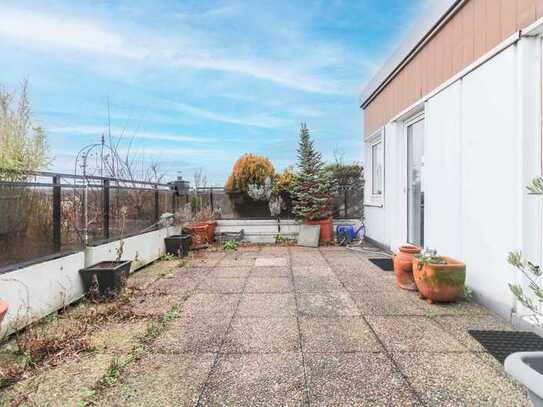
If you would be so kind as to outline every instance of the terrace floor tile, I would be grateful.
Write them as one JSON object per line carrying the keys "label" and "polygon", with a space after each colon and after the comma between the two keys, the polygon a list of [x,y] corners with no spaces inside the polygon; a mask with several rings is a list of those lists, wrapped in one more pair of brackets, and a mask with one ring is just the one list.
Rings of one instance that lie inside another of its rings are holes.
{"label": "terrace floor tile", "polygon": [[238,310],[238,316],[245,317],[292,317],[296,315],[296,307],[294,294],[251,294],[245,293],[242,298]]}
{"label": "terrace floor tile", "polygon": [[319,354],[313,353],[305,354],[305,361],[311,405],[342,406],[364,406],[368,405],[391,406],[411,406],[418,405],[416,397],[410,389],[406,382],[390,360],[382,353],[365,353],[335,353]]}
{"label": "terrace floor tile", "polygon": [[195,291],[204,293],[231,294],[242,293],[244,289],[246,279],[242,278],[222,278],[210,277],[208,278],[204,278],[198,285]]}
{"label": "terrace floor tile", "polygon": [[291,318],[235,318],[227,335],[221,352],[226,353],[266,353],[289,352],[300,350],[298,325],[295,317]]}
{"label": "terrace floor tile", "polygon": [[329,317],[352,316],[358,316],[360,313],[351,298],[348,292],[344,290],[337,290],[335,291],[318,292],[304,293],[306,292],[297,293],[297,299],[298,313],[300,317]]}
{"label": "terrace floor tile", "polygon": [[428,318],[419,316],[367,316],[366,318],[380,340],[389,351],[437,352],[466,352],[469,350],[445,331],[437,324]]}
{"label": "terrace floor tile", "polygon": [[401,370],[407,377],[413,388],[426,404],[431,406],[530,406],[526,394],[526,390],[516,383],[503,372],[497,369],[478,355],[471,353],[394,353],[393,358],[398,364]]}
{"label": "terrace floor tile", "polygon": [[306,396],[301,352],[291,352],[289,353],[255,354],[231,354],[221,355],[217,366],[213,369],[206,387],[200,400],[201,405],[228,406],[299,406],[306,405]]}
{"label": "terrace floor tile", "polygon": [[247,280],[245,288],[245,293],[288,293],[293,291],[293,287],[292,280],[287,277],[252,277]]}
{"label": "terrace floor tile", "polygon": [[379,352],[384,350],[373,333],[369,325],[361,317],[344,317],[342,318],[304,318],[300,319],[300,327],[302,338],[303,351],[311,353],[350,352]]}

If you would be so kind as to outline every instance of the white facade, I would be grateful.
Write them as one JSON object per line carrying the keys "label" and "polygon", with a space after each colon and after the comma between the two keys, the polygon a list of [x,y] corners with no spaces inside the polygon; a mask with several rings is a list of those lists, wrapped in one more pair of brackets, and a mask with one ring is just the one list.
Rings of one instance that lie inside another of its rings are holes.
{"label": "white facade", "polygon": [[507,284],[521,280],[505,260],[510,251],[521,250],[528,259],[538,264],[542,264],[542,199],[529,196],[525,188],[531,179],[541,174],[542,163],[541,144],[541,75],[542,57],[541,38],[532,31],[529,35],[509,39],[435,91],[423,98],[373,135],[366,135],[365,166],[368,180],[372,178],[372,161],[371,146],[379,136],[384,140],[384,193],[380,196],[372,195],[371,184],[366,186],[365,217],[368,237],[394,250],[408,241],[407,176],[407,144],[406,125],[413,116],[422,114],[424,118],[424,165],[422,179],[424,194],[424,246],[466,262],[467,269],[467,285],[473,289],[477,299],[508,319],[517,307]]}

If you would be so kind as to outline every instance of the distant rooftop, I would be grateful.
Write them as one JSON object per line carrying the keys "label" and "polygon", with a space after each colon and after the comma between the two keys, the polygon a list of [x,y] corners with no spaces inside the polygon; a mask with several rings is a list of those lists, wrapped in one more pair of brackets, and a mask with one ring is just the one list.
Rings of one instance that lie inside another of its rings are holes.
{"label": "distant rooftop", "polygon": [[421,16],[417,20],[411,30],[376,74],[369,82],[361,93],[360,102],[360,107],[365,108],[380,91],[384,84],[395,76],[397,68],[401,66],[411,55],[416,48],[424,41],[433,30],[461,0],[431,0]]}

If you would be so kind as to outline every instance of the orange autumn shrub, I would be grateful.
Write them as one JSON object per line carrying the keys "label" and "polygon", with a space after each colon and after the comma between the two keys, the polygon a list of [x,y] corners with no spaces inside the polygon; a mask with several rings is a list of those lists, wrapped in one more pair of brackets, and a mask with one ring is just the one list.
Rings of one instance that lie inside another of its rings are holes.
{"label": "orange autumn shrub", "polygon": [[252,184],[263,185],[267,177],[271,177],[273,179],[275,172],[274,168],[271,162],[268,158],[251,154],[243,154],[236,162],[233,167],[232,172],[227,181],[225,187],[226,190],[233,191],[247,192],[248,186]]}

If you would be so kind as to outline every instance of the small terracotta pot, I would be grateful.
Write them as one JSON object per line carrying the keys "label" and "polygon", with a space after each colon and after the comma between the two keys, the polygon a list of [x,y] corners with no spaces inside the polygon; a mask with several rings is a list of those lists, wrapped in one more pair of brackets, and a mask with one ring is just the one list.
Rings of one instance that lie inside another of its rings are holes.
{"label": "small terracotta pot", "polygon": [[465,264],[452,258],[443,256],[441,257],[447,262],[444,264],[420,264],[419,260],[415,259],[413,263],[413,273],[415,281],[420,293],[419,294],[420,298],[425,299],[428,303],[441,302],[450,302],[455,300],[463,293],[466,275],[465,268]]}
{"label": "small terracotta pot", "polygon": [[310,225],[320,225],[320,231],[319,240],[322,242],[331,242],[333,239],[333,225],[332,218],[328,217],[320,220],[307,220],[303,223]]}
{"label": "small terracotta pot", "polygon": [[207,232],[208,236],[208,242],[210,243],[214,241],[215,230],[217,225],[217,221],[213,220],[214,221],[210,221],[204,222],[207,224],[208,228]]}
{"label": "small terracotta pot", "polygon": [[183,228],[191,235],[192,241],[192,248],[199,248],[204,246],[208,243],[209,235],[209,225],[204,222],[195,222],[197,223],[192,223],[188,225]]}
{"label": "small terracotta pot", "polygon": [[393,261],[397,284],[400,288],[413,291],[417,289],[413,276],[413,261],[415,260],[414,255],[421,253],[421,248],[413,245],[403,245],[399,247],[398,252],[394,257]]}
{"label": "small terracotta pot", "polygon": [[0,326],[9,308],[8,303],[2,300],[0,300]]}

